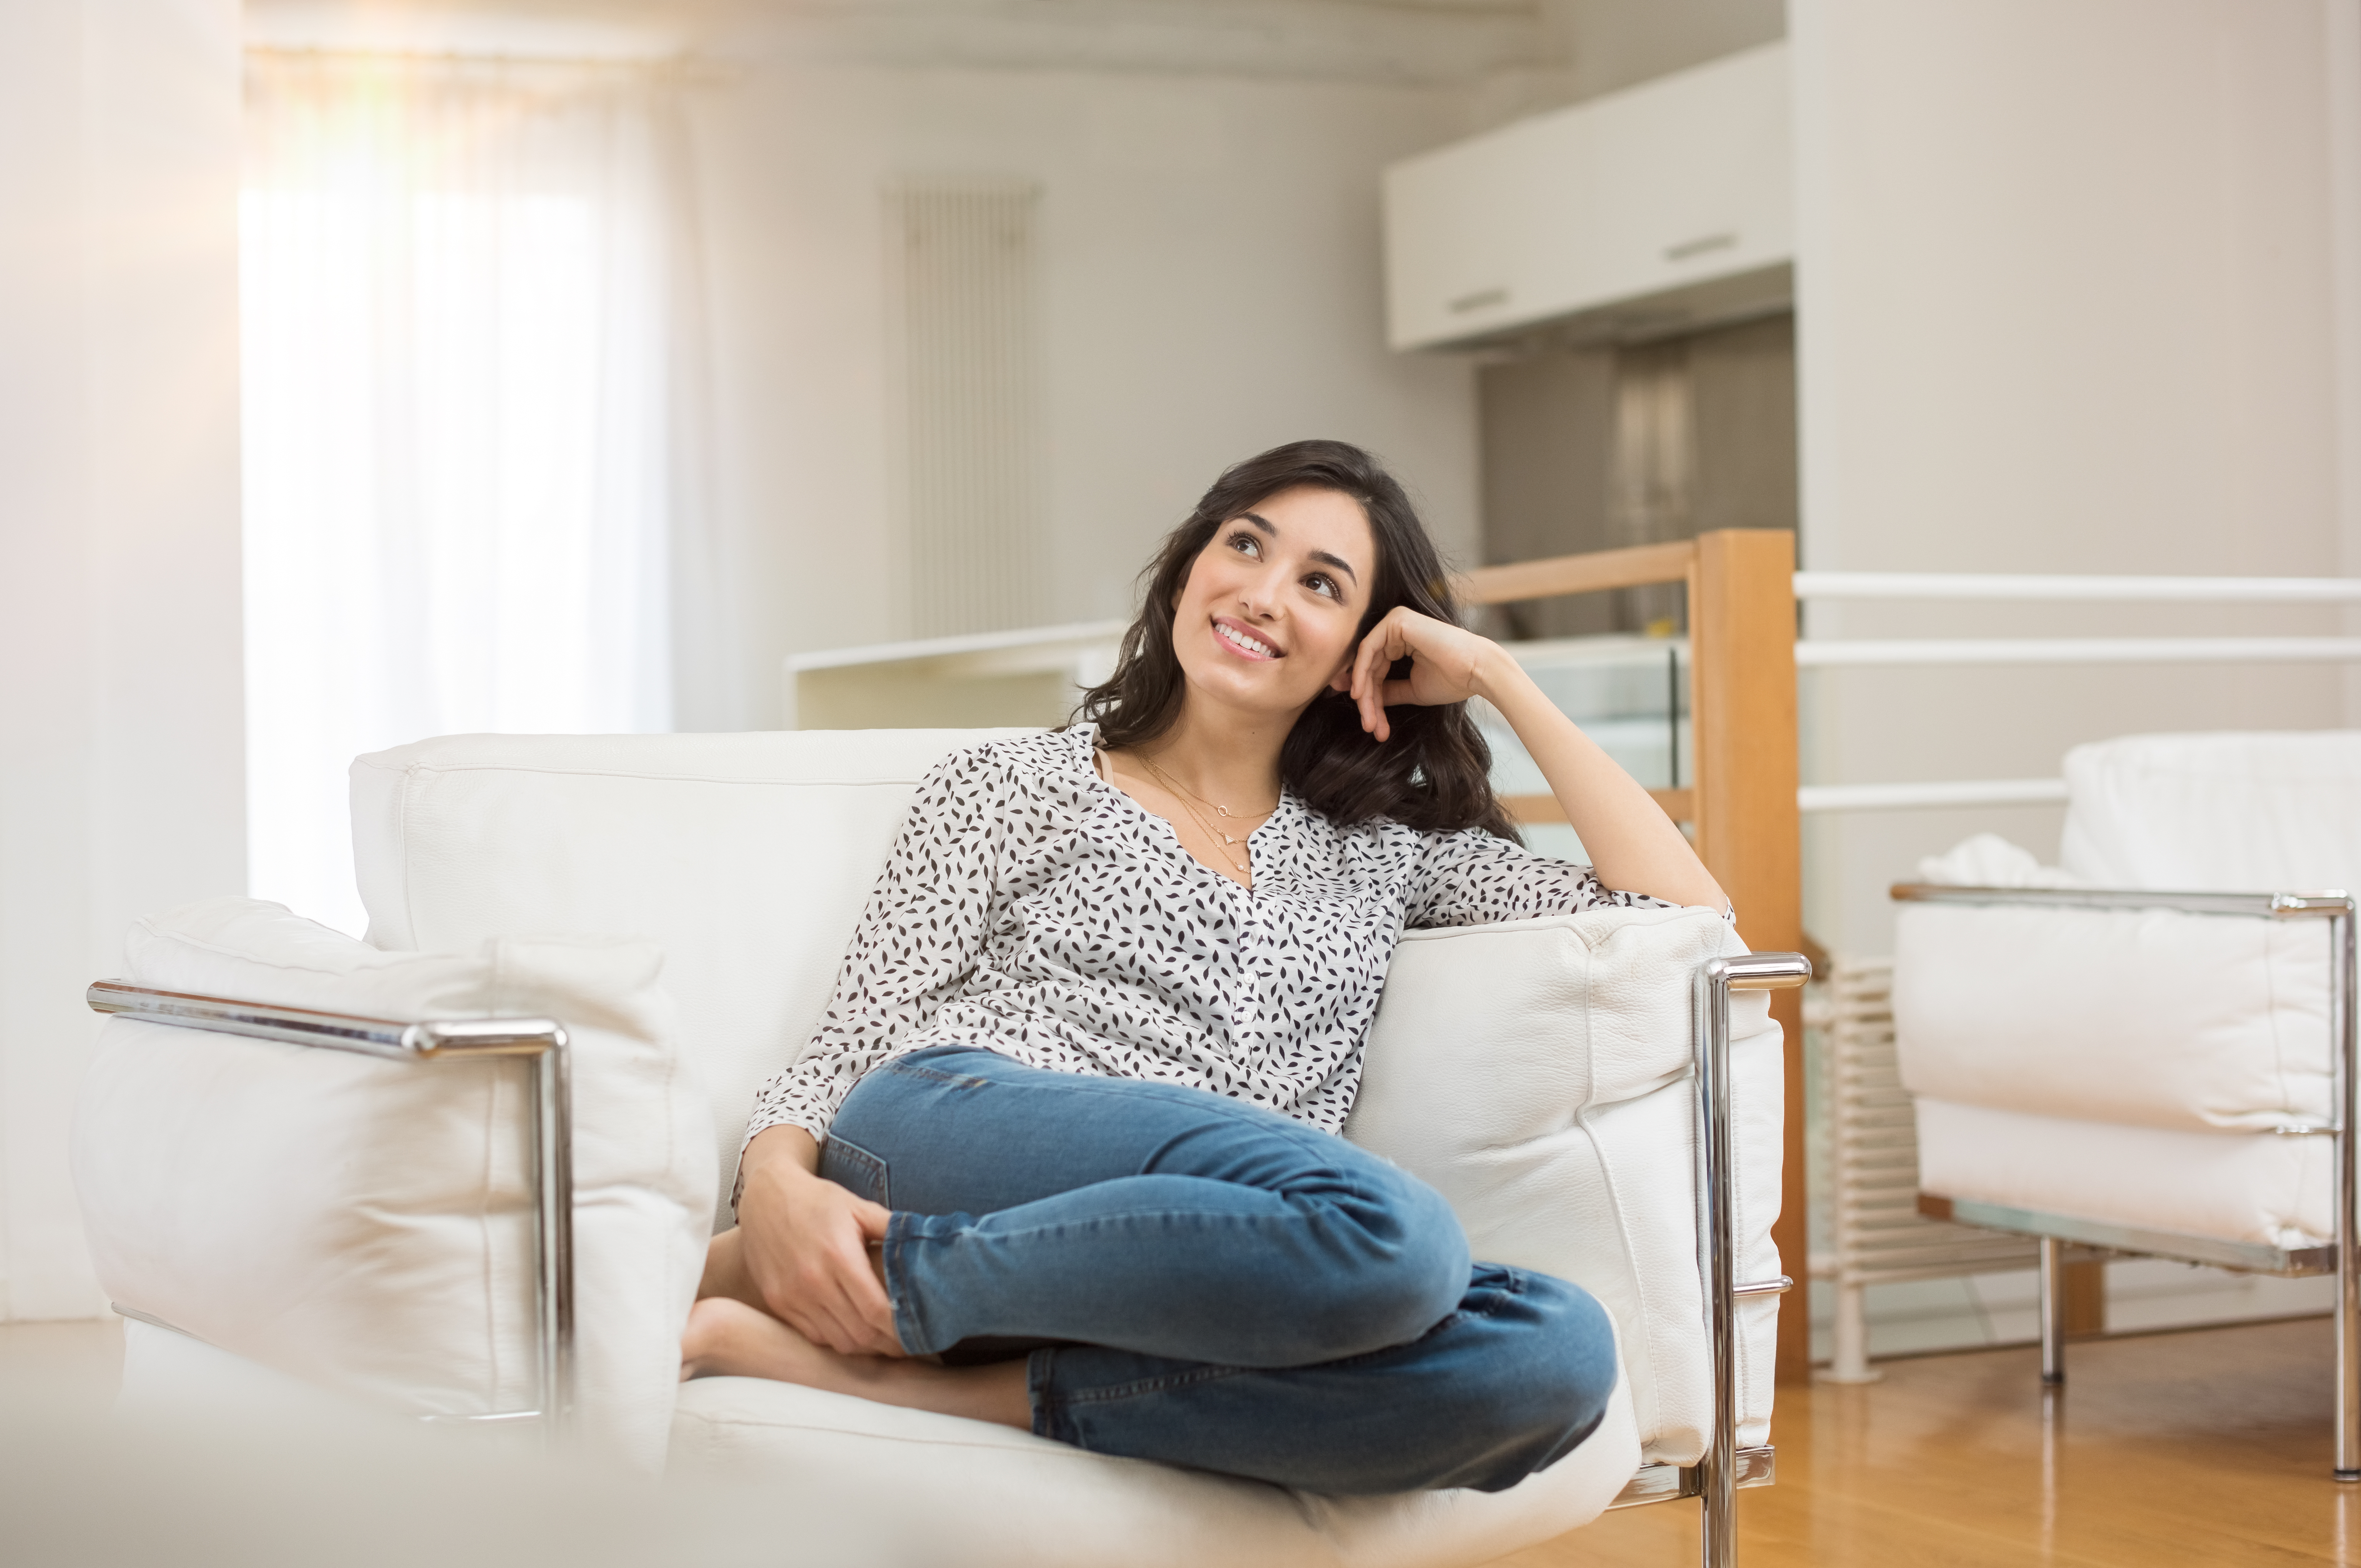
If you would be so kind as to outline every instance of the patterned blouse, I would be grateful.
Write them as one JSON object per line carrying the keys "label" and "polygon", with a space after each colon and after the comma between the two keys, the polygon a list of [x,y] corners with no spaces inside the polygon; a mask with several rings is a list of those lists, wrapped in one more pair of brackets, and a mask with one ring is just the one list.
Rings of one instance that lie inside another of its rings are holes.
{"label": "patterned blouse", "polygon": [[1041,1069],[1189,1084],[1252,1102],[1326,1131],[1338,1131],[1353,1103],[1364,1044],[1398,938],[1404,929],[1471,925],[1613,905],[1663,907],[1663,900],[1604,888],[1588,867],[1543,858],[1479,828],[1425,833],[1382,819],[1340,828],[1290,793],[1248,839],[1255,885],[1250,890],[1195,861],[1167,824],[1095,773],[1092,726],[983,744],[950,755],[924,780],[866,905],[810,1049],[760,1090],[747,1136],[785,1123],[821,1136],[861,1077],[885,1059],[934,1045],[975,1045]]}

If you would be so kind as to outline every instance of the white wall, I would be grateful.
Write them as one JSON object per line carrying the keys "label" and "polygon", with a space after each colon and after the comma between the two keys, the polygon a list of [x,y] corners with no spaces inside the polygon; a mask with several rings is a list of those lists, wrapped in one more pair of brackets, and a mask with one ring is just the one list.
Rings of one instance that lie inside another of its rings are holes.
{"label": "white wall", "polygon": [[[2338,401],[2336,298],[2361,256],[2334,265],[2329,28],[2344,0],[1795,0],[1792,38],[1798,74],[1799,345],[1806,564],[1833,569],[2289,574],[2361,572],[2340,538],[2339,432],[2349,442],[2356,408]],[[2051,775],[2070,743],[2145,729],[2320,728],[2343,721],[2343,676],[2329,667],[2164,667],[2106,670],[1828,672],[1805,676],[1806,782]],[[1968,832],[1988,828],[2054,855],[2057,809],[1845,816],[1807,825],[1807,927],[1838,951],[1889,951],[1886,884]],[[1812,636],[2335,631],[2334,611],[2078,607],[2043,609],[1823,605],[1809,611]]]}
{"label": "white wall", "polygon": [[104,1310],[83,1248],[65,1165],[65,1133],[94,1020],[81,1002],[88,980],[118,972],[121,933],[134,916],[244,887],[237,486],[236,201],[238,163],[237,0],[42,0],[0,6],[0,1320],[86,1316]]}
{"label": "white wall", "polygon": [[959,171],[1027,176],[1043,188],[1045,424],[1054,620],[1124,615],[1148,551],[1227,463],[1301,435],[1337,436],[1374,447],[1414,489],[1443,543],[1472,564],[1477,488],[1472,368],[1461,360],[1392,357],[1383,350],[1377,191],[1384,163],[1460,134],[1467,102],[1463,88],[1139,71],[904,67],[774,60],[734,66],[693,92],[716,353],[721,510],[731,528],[742,644],[743,711],[701,723],[776,724],[779,660],[787,651],[886,641],[905,634],[905,595],[893,579],[881,190],[895,176]]}

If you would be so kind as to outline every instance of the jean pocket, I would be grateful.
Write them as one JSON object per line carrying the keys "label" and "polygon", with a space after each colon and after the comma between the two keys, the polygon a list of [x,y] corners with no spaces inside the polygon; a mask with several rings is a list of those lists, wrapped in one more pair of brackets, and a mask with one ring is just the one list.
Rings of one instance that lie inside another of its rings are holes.
{"label": "jean pocket", "polygon": [[884,1159],[833,1133],[825,1144],[818,1174],[864,1199],[891,1209],[889,1169]]}

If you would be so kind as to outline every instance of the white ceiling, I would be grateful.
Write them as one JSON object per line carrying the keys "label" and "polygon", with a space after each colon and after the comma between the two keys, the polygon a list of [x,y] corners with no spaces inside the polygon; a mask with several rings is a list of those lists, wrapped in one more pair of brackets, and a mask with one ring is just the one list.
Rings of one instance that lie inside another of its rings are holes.
{"label": "white ceiling", "polygon": [[1542,72],[1563,78],[1557,95],[1579,99],[1781,36],[1784,0],[246,0],[248,37],[258,44],[554,54],[796,58],[885,64],[1300,76],[1444,84]]}
{"label": "white ceiling", "polygon": [[1532,57],[1541,45],[1543,0],[247,0],[247,36],[257,43],[288,46],[482,50],[522,53],[780,55],[896,64],[1308,75],[1422,82],[1468,79]]}

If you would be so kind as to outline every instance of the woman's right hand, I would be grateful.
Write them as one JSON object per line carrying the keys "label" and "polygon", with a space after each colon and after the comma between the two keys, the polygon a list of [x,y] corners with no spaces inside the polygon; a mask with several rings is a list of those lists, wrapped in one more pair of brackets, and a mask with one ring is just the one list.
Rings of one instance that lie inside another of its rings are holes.
{"label": "woman's right hand", "polygon": [[892,1212],[818,1175],[819,1145],[801,1128],[781,1125],[767,1129],[749,1145],[741,1163],[742,1184],[738,1203],[742,1264],[763,1308],[809,1340],[841,1354],[903,1354],[888,1296],[872,1262],[868,1245],[884,1239]]}

